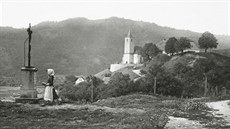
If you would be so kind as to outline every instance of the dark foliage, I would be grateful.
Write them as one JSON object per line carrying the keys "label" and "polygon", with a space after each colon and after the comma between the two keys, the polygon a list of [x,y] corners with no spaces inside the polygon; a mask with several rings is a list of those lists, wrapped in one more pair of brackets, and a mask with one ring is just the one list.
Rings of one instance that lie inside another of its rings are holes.
{"label": "dark foliage", "polygon": [[174,47],[177,41],[178,40],[174,37],[172,37],[168,39],[165,46],[165,51],[168,55],[169,54],[173,55],[176,51],[175,47]]}
{"label": "dark foliage", "polygon": [[163,71],[158,75],[157,80],[157,92],[158,94],[162,94],[167,96],[170,95],[168,96],[173,96],[180,97],[182,94],[183,85],[180,80],[171,75],[171,74],[164,71]]}
{"label": "dark foliage", "polygon": [[[198,59],[197,58],[192,67],[185,64],[179,63],[175,64],[174,67],[174,76],[179,79],[180,79],[183,84],[183,92],[182,96],[187,97],[199,97],[203,95],[204,91],[204,86],[205,76],[207,76],[208,85],[209,93],[207,94],[211,95],[214,94],[216,87],[220,92],[222,87],[227,87],[225,88],[230,89],[229,84],[230,83],[228,79],[230,74],[229,67],[225,63],[224,61],[223,67],[219,65],[223,65],[209,54],[207,54],[203,55],[209,58],[202,58]],[[218,60],[221,60],[221,56],[220,59]],[[215,95],[217,95],[216,92]]]}
{"label": "dark foliage", "polygon": [[136,92],[151,93],[155,92],[154,91],[154,81],[155,77],[157,79],[156,84],[156,93],[168,96],[175,96],[180,97],[182,94],[183,89],[183,85],[181,81],[173,76],[172,74],[165,71],[161,66],[157,65],[153,66],[150,67],[149,70],[145,76],[145,77],[135,82],[134,87]]}
{"label": "dark foliage", "polygon": [[94,101],[95,101],[100,98],[101,94],[100,93],[101,90],[104,85],[102,80],[93,76],[88,76],[89,80],[82,82],[77,85],[75,85],[75,81],[77,80],[73,78],[76,77],[71,75],[67,77],[66,76],[66,80],[64,84],[60,86],[59,85],[60,95],[63,99],[73,100],[82,101],[90,101],[91,97],[91,89],[93,85],[93,95]]}
{"label": "dark foliage", "polygon": [[193,97],[197,97],[202,95],[203,93],[203,88],[201,84],[203,83],[203,73],[201,73],[199,69],[195,69],[191,67],[184,65],[180,63],[178,63],[174,66],[175,76],[175,77],[179,79],[183,85],[182,90],[182,96],[185,97],[189,97],[187,98]]}
{"label": "dark foliage", "polygon": [[220,91],[222,87],[227,87],[225,88],[230,89],[230,67],[220,67],[216,66],[215,68],[211,70],[208,74],[208,81],[210,85],[214,87],[217,86]]}
{"label": "dark foliage", "polygon": [[78,85],[75,85],[75,81],[72,76],[67,77],[67,79],[64,84],[65,85],[60,86],[60,93],[61,97],[71,100],[84,101],[90,101],[91,97],[91,91],[92,85],[94,86],[93,89],[93,93],[94,101],[98,100],[99,99],[111,97],[115,97],[128,94],[134,91],[134,88],[130,85],[133,85],[133,82],[129,79],[129,75],[122,75],[124,74],[117,72],[119,73],[115,73],[111,78],[108,84],[104,84],[102,80],[98,78],[92,76],[86,78],[90,78],[89,81],[79,83]]}
{"label": "dark foliage", "polygon": [[218,45],[216,37],[211,33],[209,32],[204,32],[200,38],[199,38],[198,42],[201,49],[205,49],[205,52],[207,52],[207,49],[212,48],[217,48],[217,44]]}
{"label": "dark foliage", "polygon": [[176,52],[181,52],[182,55],[183,53],[183,51],[187,49],[191,48],[190,40],[189,39],[185,37],[181,37],[181,39],[180,37],[174,45],[174,49],[175,47]]}
{"label": "dark foliage", "polygon": [[160,53],[161,53],[161,51],[155,44],[151,43],[146,43],[143,47],[141,53],[142,56],[144,60],[144,62],[150,61],[152,58],[156,56]]}
{"label": "dark foliage", "polygon": [[101,88],[101,93],[100,93],[101,98],[114,97],[115,97],[128,94],[129,92],[130,94],[130,81],[131,81],[129,77],[129,75],[123,75],[122,73],[118,72],[114,74],[111,78],[109,82],[106,86],[104,85],[102,86],[105,86]]}

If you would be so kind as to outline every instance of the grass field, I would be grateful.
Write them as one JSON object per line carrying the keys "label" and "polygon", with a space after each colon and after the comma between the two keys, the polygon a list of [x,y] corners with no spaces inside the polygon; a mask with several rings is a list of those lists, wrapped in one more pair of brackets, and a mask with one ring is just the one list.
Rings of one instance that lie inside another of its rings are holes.
{"label": "grass field", "polygon": [[[220,117],[215,117],[207,107],[202,107],[203,104],[200,104],[191,100],[182,100],[175,98],[159,96],[145,95],[137,93],[129,95],[105,99],[92,103],[67,103],[60,105],[55,105],[42,107],[38,104],[21,104],[5,102],[0,102],[0,127],[8,129],[16,128],[22,129],[26,128],[39,129],[53,129],[61,128],[64,129],[76,128],[93,129],[124,129],[122,128],[131,129],[159,129],[165,126],[169,129],[183,129],[188,127],[196,129],[208,128],[213,129],[230,128],[230,127],[226,125],[226,121]],[[10,94],[15,92],[15,89],[1,88],[1,94],[9,91]]]}

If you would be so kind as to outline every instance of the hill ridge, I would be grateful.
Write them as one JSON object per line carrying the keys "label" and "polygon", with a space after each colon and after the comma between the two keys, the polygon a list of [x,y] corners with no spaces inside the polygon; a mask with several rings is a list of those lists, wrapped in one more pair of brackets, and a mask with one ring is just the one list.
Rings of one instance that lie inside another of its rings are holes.
{"label": "hill ridge", "polygon": [[[134,36],[135,45],[142,46],[147,42],[157,43],[163,39],[166,39],[173,36],[178,37],[185,36],[196,42],[201,34],[185,30],[179,30],[160,26],[154,23],[140,21],[136,21],[122,18],[112,17],[107,19],[91,20],[83,18],[75,18],[68,20],[68,19],[58,22],[46,22],[32,26],[33,35],[32,36],[32,64],[39,69],[38,75],[41,79],[46,77],[45,69],[50,68],[54,68],[57,74],[68,74],[85,75],[94,74],[104,69],[109,67],[110,64],[121,60],[124,48],[124,38],[130,28]],[[5,48],[6,56],[0,59],[0,67],[2,75],[11,76],[20,76],[20,68],[23,64],[23,43],[27,36],[26,28],[16,29],[14,28],[0,27],[1,31],[0,36],[0,47]],[[218,49],[225,48],[230,48],[230,38],[225,36],[216,37],[220,45]],[[12,69],[6,69],[4,62],[6,59],[10,60]]]}

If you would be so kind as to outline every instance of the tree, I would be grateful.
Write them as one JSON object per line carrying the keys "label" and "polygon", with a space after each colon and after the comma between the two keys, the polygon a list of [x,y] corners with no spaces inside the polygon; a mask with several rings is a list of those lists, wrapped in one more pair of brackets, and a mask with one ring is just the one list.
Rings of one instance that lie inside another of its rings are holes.
{"label": "tree", "polygon": [[182,52],[186,49],[192,48],[191,47],[190,40],[189,39],[185,37],[182,37],[179,39],[178,40],[174,45],[174,49],[175,47],[176,52],[181,52],[182,55],[184,53]]}
{"label": "tree", "polygon": [[165,46],[165,51],[167,54],[171,54],[172,55],[176,52],[175,47],[174,48],[176,41],[177,43],[177,39],[174,37],[172,37],[168,39]]}
{"label": "tree", "polygon": [[161,65],[153,64],[155,65],[150,66],[147,72],[147,73],[144,78],[140,79],[136,85],[138,85],[135,87],[139,87],[138,90],[146,93],[153,92],[154,94],[158,93],[157,94],[169,95],[176,96],[180,97],[180,96],[182,92],[182,84],[179,79],[176,78],[171,74],[166,71],[165,70]]}
{"label": "tree", "polygon": [[150,61],[152,58],[160,53],[161,53],[161,51],[155,44],[151,43],[146,43],[143,47],[141,54],[144,59],[145,63],[146,61]]}
{"label": "tree", "polygon": [[213,34],[209,32],[204,32],[200,38],[199,38],[198,42],[201,49],[205,49],[205,52],[207,52],[207,49],[210,48],[210,49],[213,48],[217,48],[218,42],[217,44],[217,40]]}
{"label": "tree", "polygon": [[103,83],[103,80],[100,79],[94,76],[90,75],[87,77],[87,78],[90,85],[90,89],[91,93],[90,92],[91,96],[91,102],[93,102],[95,97],[95,92],[94,94],[96,87],[97,89],[97,86]]}
{"label": "tree", "polygon": [[182,86],[183,86],[180,80],[174,77],[174,76],[163,69],[161,68],[159,72],[158,70],[157,77],[157,83],[156,81],[157,85],[156,90],[158,94],[160,94],[174,96],[180,97],[182,93]]}
{"label": "tree", "polygon": [[199,96],[204,93],[203,92],[199,92],[203,89],[200,84],[202,84],[203,80],[202,81],[203,75],[204,74],[199,72],[201,71],[198,69],[197,70],[190,66],[188,66],[179,62],[175,64],[173,68],[174,70],[174,76],[180,80],[183,85],[182,90],[182,96],[180,97],[190,97]]}
{"label": "tree", "polygon": [[149,68],[149,72],[154,78],[154,84],[153,89],[153,93],[156,94],[156,90],[157,86],[156,87],[157,83],[157,77],[158,73],[162,71],[161,66],[162,65],[154,65]]}
{"label": "tree", "polygon": [[174,73],[177,77],[178,78],[182,79],[180,78],[185,77],[184,74],[188,72],[189,68],[189,67],[182,64],[182,63],[179,62],[175,64],[173,68],[174,72]]}
{"label": "tree", "polygon": [[208,81],[209,83],[212,87],[214,90],[217,86],[218,89],[220,89],[223,87],[227,87],[225,88],[230,89],[230,79],[229,81],[230,75],[230,67],[217,66],[209,72],[207,76],[208,76]]}
{"label": "tree", "polygon": [[204,88],[204,96],[207,96],[208,90],[208,76],[213,69],[215,69],[216,65],[213,60],[201,59],[197,60],[194,64],[194,69],[197,71],[199,71],[199,73],[203,73],[204,77],[204,85],[205,83]]}
{"label": "tree", "polygon": [[129,87],[130,85],[129,84],[131,80],[130,79],[128,74],[125,74],[125,75],[120,72],[115,73],[112,77],[111,77],[109,82],[108,83],[107,87],[103,92],[103,93],[106,99],[106,97],[115,97],[119,96],[124,95],[130,92]]}

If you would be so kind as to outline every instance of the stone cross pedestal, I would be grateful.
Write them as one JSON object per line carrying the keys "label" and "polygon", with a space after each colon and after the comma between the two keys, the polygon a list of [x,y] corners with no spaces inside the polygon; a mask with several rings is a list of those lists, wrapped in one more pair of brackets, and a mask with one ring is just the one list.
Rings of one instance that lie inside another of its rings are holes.
{"label": "stone cross pedestal", "polygon": [[37,93],[35,83],[36,85],[36,75],[37,69],[34,67],[22,67],[21,69],[22,75],[21,73],[22,77],[21,75],[22,79],[22,85],[21,89],[22,93],[21,95],[22,97],[24,96],[26,98],[37,98]]}
{"label": "stone cross pedestal", "polygon": [[37,98],[37,94],[36,79],[36,72],[38,71],[37,68],[33,67],[22,67],[21,70],[21,74],[22,84],[21,89],[20,87],[21,93],[20,98],[16,98],[15,101],[15,102],[22,103],[38,103],[38,101],[42,98]]}

